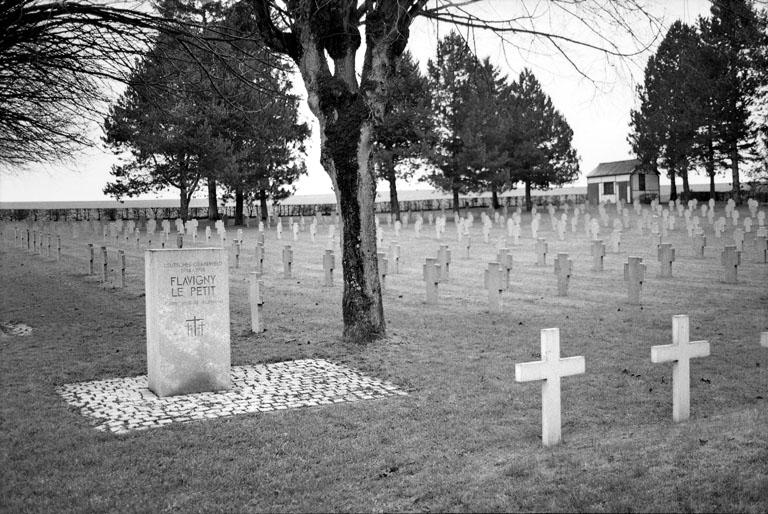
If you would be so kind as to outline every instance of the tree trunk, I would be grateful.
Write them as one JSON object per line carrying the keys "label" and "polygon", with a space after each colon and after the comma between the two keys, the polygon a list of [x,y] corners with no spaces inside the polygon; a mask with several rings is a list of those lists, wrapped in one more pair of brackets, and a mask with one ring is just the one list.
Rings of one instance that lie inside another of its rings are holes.
{"label": "tree trunk", "polygon": [[529,212],[532,210],[531,186],[531,181],[526,181],[525,184],[525,197],[526,211]]}
{"label": "tree trunk", "polygon": [[684,167],[680,173],[682,179],[683,187],[683,201],[686,202],[690,199],[690,190],[688,172],[687,167]]}
{"label": "tree trunk", "polygon": [[391,158],[389,158],[386,164],[387,168],[386,172],[390,190],[390,206],[391,212],[394,217],[395,221],[401,221],[399,204],[396,185],[395,167]]}
{"label": "tree trunk", "polygon": [[207,182],[208,182],[208,220],[214,221],[219,218],[218,210],[217,197],[217,187],[216,180],[210,177]]}
{"label": "tree trunk", "polygon": [[669,174],[668,175],[670,179],[670,200],[674,201],[675,200],[677,199],[676,176],[674,170],[670,170]]}
{"label": "tree trunk", "polygon": [[709,177],[710,187],[710,198],[714,200],[716,196],[715,185],[715,173],[716,175],[715,167],[714,146],[712,136],[712,128],[710,125],[707,140],[707,156],[705,164],[707,173]]}
{"label": "tree trunk", "polygon": [[189,202],[187,194],[187,189],[186,184],[182,184],[179,188],[180,192],[180,201],[179,216],[185,223],[188,219]]}
{"label": "tree trunk", "polygon": [[733,143],[730,153],[732,178],[732,196],[737,205],[741,205],[740,181],[739,172],[739,158],[737,144]]}
{"label": "tree trunk", "polygon": [[460,208],[459,189],[456,185],[452,187],[453,203],[453,210],[457,217],[460,216]]}
{"label": "tree trunk", "polygon": [[497,210],[501,208],[501,206],[499,202],[498,193],[496,184],[492,184],[491,186],[492,200],[492,209]]}
{"label": "tree trunk", "polygon": [[242,186],[240,186],[235,189],[235,225],[240,226],[244,225],[244,194]]}
{"label": "tree trunk", "polygon": [[259,189],[260,213],[260,217],[262,221],[266,224],[268,220],[268,212],[267,197],[265,189]]}

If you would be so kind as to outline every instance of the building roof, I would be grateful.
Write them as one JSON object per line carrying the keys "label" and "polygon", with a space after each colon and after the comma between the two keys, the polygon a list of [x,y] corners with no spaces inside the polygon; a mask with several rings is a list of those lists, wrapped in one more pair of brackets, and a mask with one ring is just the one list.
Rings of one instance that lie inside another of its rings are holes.
{"label": "building roof", "polygon": [[587,175],[587,178],[620,175],[627,175],[632,174],[640,163],[639,159],[632,159],[628,160],[601,163]]}

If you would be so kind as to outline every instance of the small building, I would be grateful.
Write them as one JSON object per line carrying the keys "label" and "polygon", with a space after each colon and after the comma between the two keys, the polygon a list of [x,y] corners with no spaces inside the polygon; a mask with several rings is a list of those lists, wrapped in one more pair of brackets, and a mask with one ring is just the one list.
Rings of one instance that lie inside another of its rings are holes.
{"label": "small building", "polygon": [[587,175],[587,202],[593,205],[601,203],[631,203],[636,199],[642,202],[648,203],[654,199],[658,199],[660,194],[659,172],[645,171],[639,168],[640,163],[638,159],[627,160],[601,163]]}

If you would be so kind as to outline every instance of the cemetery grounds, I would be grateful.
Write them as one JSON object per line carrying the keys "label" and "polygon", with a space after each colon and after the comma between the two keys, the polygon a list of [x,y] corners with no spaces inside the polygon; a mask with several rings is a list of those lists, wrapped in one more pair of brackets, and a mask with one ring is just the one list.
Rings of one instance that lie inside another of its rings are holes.
{"label": "cemetery grounds", "polygon": [[[619,253],[606,252],[603,272],[591,271],[590,240],[580,220],[575,234],[569,220],[565,241],[559,241],[544,210],[539,235],[550,243],[546,266],[536,266],[529,214],[523,212],[520,245],[507,244],[514,259],[510,289],[502,294],[502,313],[490,313],[482,276],[507,230],[495,224],[485,244],[476,210],[469,259],[451,221],[440,241],[426,220],[417,238],[412,222],[401,229],[399,274],[388,273],[383,294],[388,336],[366,347],[341,341],[341,273],[338,246],[333,288],[323,287],[322,253],[328,245],[327,218],[319,224],[316,243],[309,241],[309,218],[295,243],[287,226],[278,242],[273,225],[267,233],[264,267],[264,334],[250,333],[247,272],[252,270],[257,229],[245,229],[239,269],[234,267],[234,228],[229,227],[232,366],[320,358],[393,383],[408,395],[188,422],[120,434],[98,431],[57,393],[57,387],[73,383],[146,374],[143,248],[147,240],[122,242],[127,258],[127,287],[117,287],[115,245],[109,241],[110,279],[102,284],[98,249],[95,275],[88,275],[88,241],[100,246],[102,237],[82,228],[76,240],[69,225],[54,227],[62,236],[62,257],[35,255],[15,246],[12,223],[3,224],[0,251],[0,323],[5,323],[0,340],[0,511],[35,511],[727,511],[764,512],[768,510],[768,348],[760,347],[760,333],[768,330],[768,267],[754,246],[754,231],[746,235],[737,284],[722,284],[721,249],[731,239],[732,226],[718,239],[705,219],[706,257],[696,259],[682,217],[665,240],[677,250],[671,278],[658,278],[657,235],[637,232],[634,211]],[[540,329],[559,327],[561,357],[585,356],[586,374],[562,378],[562,445],[541,447],[541,383],[515,383],[515,363],[540,360]],[[651,346],[672,343],[671,319],[676,313],[689,315],[691,340],[709,340],[712,355],[691,361],[691,420],[672,423],[671,364],[651,364]],[[438,305],[426,305],[422,268],[425,257],[434,257],[441,243],[451,247],[450,280],[439,284]],[[642,257],[647,269],[639,305],[629,305],[622,267],[629,255]],[[567,297],[558,297],[552,259],[565,251],[575,263]],[[287,243],[294,249],[293,279],[282,277],[281,249]],[[381,217],[386,252],[394,231]],[[17,334],[8,323],[30,325],[31,334]],[[610,228],[601,226],[601,237],[607,244]]]}

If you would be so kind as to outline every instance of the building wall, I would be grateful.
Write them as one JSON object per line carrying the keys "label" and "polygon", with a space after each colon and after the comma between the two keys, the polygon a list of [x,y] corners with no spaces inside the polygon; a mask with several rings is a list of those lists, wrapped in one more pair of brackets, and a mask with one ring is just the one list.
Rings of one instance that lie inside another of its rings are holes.
{"label": "building wall", "polygon": [[[588,183],[588,191],[594,191],[594,184],[598,185],[598,190],[597,203],[616,203],[619,198],[619,188],[623,188],[623,192],[622,196],[626,195],[627,198],[631,198],[631,194],[629,182],[630,178],[629,174],[620,175],[597,177],[591,177],[587,179]],[[604,183],[613,183],[613,194],[604,194]],[[594,193],[589,198],[590,203],[593,203]]]}

